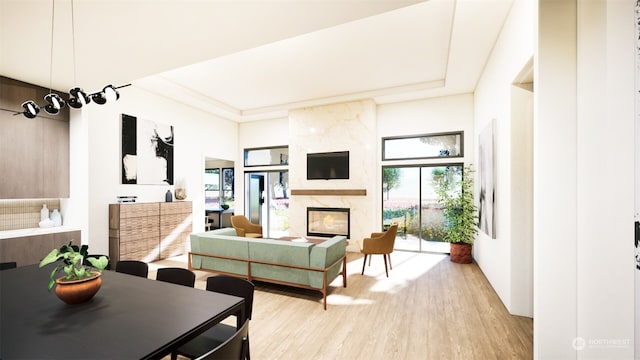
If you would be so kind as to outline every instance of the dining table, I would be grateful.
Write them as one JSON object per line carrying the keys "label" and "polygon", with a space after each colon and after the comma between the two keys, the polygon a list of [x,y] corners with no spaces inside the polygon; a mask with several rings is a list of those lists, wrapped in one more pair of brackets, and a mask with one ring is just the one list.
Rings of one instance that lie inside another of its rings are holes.
{"label": "dining table", "polygon": [[111,271],[103,271],[101,288],[91,300],[81,304],[69,305],[58,299],[54,292],[46,290],[53,264],[40,269],[36,264],[0,271],[0,359],[156,359],[164,357],[195,337],[228,317],[236,315],[236,327],[240,327],[239,321],[244,315],[244,302],[243,298]]}

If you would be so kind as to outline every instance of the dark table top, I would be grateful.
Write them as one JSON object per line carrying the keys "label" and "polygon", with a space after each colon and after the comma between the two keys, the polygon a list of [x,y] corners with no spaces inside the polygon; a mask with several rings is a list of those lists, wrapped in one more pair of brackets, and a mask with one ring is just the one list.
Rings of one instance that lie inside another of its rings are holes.
{"label": "dark table top", "polygon": [[39,269],[36,264],[15,269],[0,271],[0,358],[6,360],[15,358],[38,359],[50,358],[61,359],[127,359],[160,358],[227,317],[244,311],[242,298],[104,270],[101,288],[91,301],[76,305],[68,305],[58,299],[54,292],[47,292],[47,284],[51,267]]}

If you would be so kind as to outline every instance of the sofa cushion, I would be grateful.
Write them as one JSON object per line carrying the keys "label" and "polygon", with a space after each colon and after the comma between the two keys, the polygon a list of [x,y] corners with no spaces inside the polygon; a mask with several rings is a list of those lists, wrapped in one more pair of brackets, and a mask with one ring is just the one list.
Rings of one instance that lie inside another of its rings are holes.
{"label": "sofa cushion", "polygon": [[[214,231],[204,233],[191,235],[192,252],[198,252],[221,256],[231,257],[245,259],[249,258],[249,253],[246,238],[228,235],[220,235],[220,233],[230,233],[226,232],[214,233]],[[234,260],[192,255],[192,266],[195,268],[202,268],[215,269],[219,271],[244,275],[248,275],[248,268],[246,262]],[[235,234],[235,229],[230,230]]]}
{"label": "sofa cushion", "polygon": [[[313,247],[310,254],[310,266],[314,268],[324,268],[332,264],[345,255],[346,251],[346,237],[341,235],[335,236]],[[323,274],[320,272],[311,271],[308,273],[309,279],[309,286],[316,288],[323,288]],[[327,284],[331,283],[338,275],[342,269],[342,262],[339,262],[327,272]]]}
{"label": "sofa cushion", "polygon": [[[249,256],[252,261],[262,261],[288,265],[309,266],[309,255],[311,250],[315,245],[311,243],[297,243],[288,241],[267,239],[247,239],[249,250]],[[274,265],[270,265],[251,263],[251,272],[253,277],[264,278],[279,281],[288,282],[307,285],[309,280],[306,270],[290,268]]]}

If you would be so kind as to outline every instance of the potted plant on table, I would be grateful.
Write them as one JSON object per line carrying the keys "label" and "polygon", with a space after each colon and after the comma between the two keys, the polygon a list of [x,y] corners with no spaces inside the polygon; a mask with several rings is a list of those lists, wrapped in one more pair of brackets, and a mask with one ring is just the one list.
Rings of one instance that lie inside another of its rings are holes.
{"label": "potted plant on table", "polygon": [[[99,289],[102,283],[101,274],[107,265],[109,261],[105,255],[98,258],[87,257],[88,245],[83,245],[79,247],[70,241],[68,245],[64,245],[58,249],[53,249],[47,256],[43,258],[39,264],[39,268],[60,261],[60,263],[51,271],[48,286],[49,292],[56,285],[55,293],[64,302],[70,304],[76,304],[87,301],[93,297]],[[93,266],[91,267],[85,265],[85,259]]]}
{"label": "potted plant on table", "polygon": [[444,236],[444,240],[450,243],[450,255],[451,261],[458,263],[470,263],[473,261],[472,252],[472,248],[475,237],[478,231],[477,226],[477,207],[474,202],[473,189],[474,180],[473,175],[474,171],[472,165],[467,165],[462,168],[462,173],[457,173],[453,167],[449,167],[444,175],[434,181],[436,193],[438,197],[438,201],[443,207],[443,214],[445,221]]}

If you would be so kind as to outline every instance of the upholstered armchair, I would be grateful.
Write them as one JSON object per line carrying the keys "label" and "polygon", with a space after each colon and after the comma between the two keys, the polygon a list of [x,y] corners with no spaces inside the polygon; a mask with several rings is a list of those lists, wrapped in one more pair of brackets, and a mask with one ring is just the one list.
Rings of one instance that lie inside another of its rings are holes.
{"label": "upholstered armchair", "polygon": [[[390,253],[393,253],[394,245],[398,227],[398,223],[392,223],[387,231],[379,233],[372,233],[370,237],[357,241],[360,247],[361,253],[364,253],[364,259],[362,273],[363,276],[367,258],[369,255],[378,254],[382,254],[384,259],[386,276],[388,277],[387,260],[390,269],[392,269],[390,257]],[[368,261],[371,261],[370,257]]]}
{"label": "upholstered armchair", "polygon": [[262,225],[256,224],[251,223],[244,215],[235,215],[230,217],[230,221],[232,226],[236,231],[237,235],[241,237],[262,238]]}

